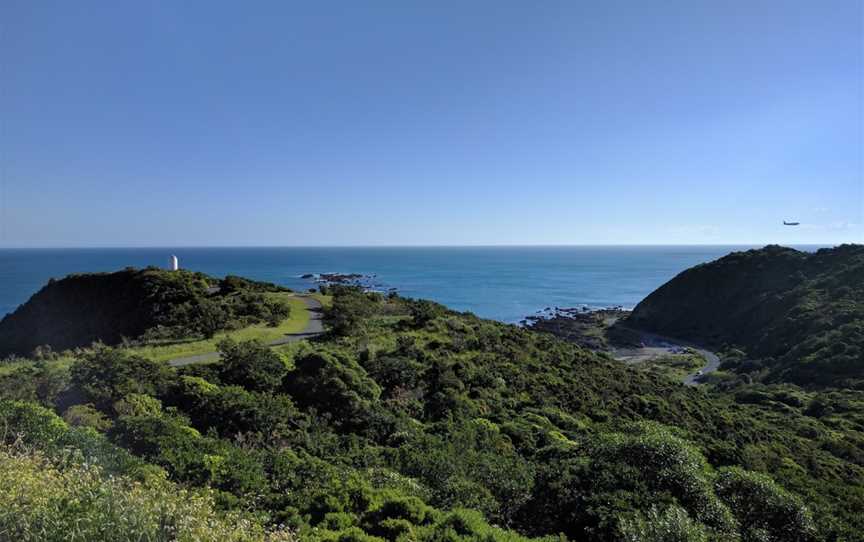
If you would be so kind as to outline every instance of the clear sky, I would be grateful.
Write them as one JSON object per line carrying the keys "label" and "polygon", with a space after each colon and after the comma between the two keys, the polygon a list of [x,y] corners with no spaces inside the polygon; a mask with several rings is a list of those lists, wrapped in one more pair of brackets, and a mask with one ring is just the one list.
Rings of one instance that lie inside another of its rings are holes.
{"label": "clear sky", "polygon": [[[0,177],[0,246],[568,244],[840,243],[864,241],[864,74],[864,4],[860,0],[696,1],[504,1],[216,2],[170,1],[154,2],[1,0],[0,5]],[[783,219],[801,221],[798,228],[781,226]]]}

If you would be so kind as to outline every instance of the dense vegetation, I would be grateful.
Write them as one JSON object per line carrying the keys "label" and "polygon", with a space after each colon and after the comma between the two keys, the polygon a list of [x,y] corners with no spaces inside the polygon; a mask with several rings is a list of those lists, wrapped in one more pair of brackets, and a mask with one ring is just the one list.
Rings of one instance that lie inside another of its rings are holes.
{"label": "dense vegetation", "polygon": [[154,339],[212,337],[217,331],[242,327],[254,323],[265,322],[275,324],[288,317],[289,306],[267,298],[266,293],[286,290],[280,287],[232,276],[219,280],[200,273],[184,271],[169,272],[155,268],[139,270],[130,268],[119,272],[70,275],[62,280],[52,280],[26,303],[0,321],[0,355],[30,355],[36,349],[48,345],[56,351],[86,346],[98,341],[109,345],[143,337]]}
{"label": "dense vegetation", "polygon": [[806,386],[835,386],[864,388],[864,245],[843,245],[835,248],[808,253],[777,246],[734,253],[716,261],[686,270],[651,294],[635,308],[628,322],[648,330],[723,347],[731,353],[725,367],[767,382],[791,382]]}
{"label": "dense vegetation", "polygon": [[[437,304],[332,287],[333,303],[326,316],[331,335],[318,340],[271,349],[257,342],[223,342],[221,362],[178,369],[104,345],[80,353],[69,370],[43,362],[0,376],[0,433],[7,446],[36,451],[22,457],[9,450],[0,455],[0,468],[46,473],[34,487],[50,495],[59,490],[58,476],[85,477],[92,488],[104,483],[104,491],[129,491],[131,481],[163,476],[193,492],[208,488],[202,515],[242,514],[254,536],[282,536],[283,525],[302,540],[340,541],[477,540],[491,541],[564,536],[572,540],[624,540],[807,541],[860,540],[864,523],[864,392],[849,390],[814,392],[791,386],[742,385],[723,394],[686,387],[661,372],[634,369],[554,337],[453,312]],[[43,520],[38,510],[4,524],[13,533]],[[57,451],[71,449],[100,470],[90,472]]]}

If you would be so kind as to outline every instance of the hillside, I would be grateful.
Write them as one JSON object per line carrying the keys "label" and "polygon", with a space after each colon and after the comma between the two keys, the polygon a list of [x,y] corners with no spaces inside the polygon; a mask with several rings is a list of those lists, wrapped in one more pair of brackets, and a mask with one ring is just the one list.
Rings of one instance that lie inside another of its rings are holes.
{"label": "hillside", "polygon": [[733,253],[715,261],[686,270],[662,286],[636,306],[627,324],[665,335],[743,351],[725,366],[770,382],[785,381],[807,386],[849,386],[864,383],[864,245],[843,245],[810,253],[777,246],[767,246],[762,249]]}
{"label": "hillside", "polygon": [[79,449],[87,462],[120,476],[135,477],[144,462],[184,488],[210,490],[219,508],[254,515],[264,528],[288,527],[301,540],[383,542],[388,541],[517,542],[530,537],[598,541],[801,541],[856,540],[864,529],[864,393],[852,391],[813,393],[793,388],[753,387],[722,395],[688,387],[662,375],[640,371],[547,335],[454,312],[437,304],[332,287],[333,302],[326,314],[329,336],[273,349],[256,342],[224,342],[221,362],[176,369],[126,350],[101,347],[81,352],[68,370],[45,364],[26,365],[0,378],[0,421],[6,441],[45,451]]}
{"label": "hillside", "polygon": [[269,302],[263,292],[285,290],[276,286],[229,276],[221,280],[186,271],[171,272],[154,268],[138,270],[130,268],[118,272],[71,275],[60,280],[52,280],[23,305],[0,321],[0,356],[30,354],[38,347],[49,346],[55,351],[90,345],[97,340],[109,345],[118,344],[124,339],[136,339],[146,334],[154,338],[185,338],[195,336],[211,336],[218,330],[286,317],[285,308]]}

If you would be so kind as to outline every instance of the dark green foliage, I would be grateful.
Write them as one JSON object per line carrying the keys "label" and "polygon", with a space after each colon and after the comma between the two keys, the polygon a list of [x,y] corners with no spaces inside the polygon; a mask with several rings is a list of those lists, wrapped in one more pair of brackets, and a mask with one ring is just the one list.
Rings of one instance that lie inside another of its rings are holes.
{"label": "dark green foliage", "polygon": [[704,527],[690,517],[684,509],[673,505],[661,511],[653,505],[646,513],[636,512],[630,517],[625,517],[620,520],[616,535],[616,539],[628,542],[705,542],[709,540],[707,531]]}
{"label": "dark green foliage", "polygon": [[373,406],[380,396],[380,388],[357,362],[347,356],[325,352],[314,352],[295,360],[295,369],[286,378],[285,389],[302,406],[330,414],[336,424],[356,428],[366,425],[372,415]]}
{"label": "dark green foliage", "polygon": [[210,486],[225,492],[226,502],[237,504],[237,498],[246,498],[259,491],[266,483],[264,467],[258,457],[226,442],[203,436],[182,418],[167,413],[154,416],[120,416],[108,434],[114,442],[135,454],[166,469],[174,479]]}
{"label": "dark green foliage", "polygon": [[716,261],[686,270],[651,294],[634,309],[628,323],[663,334],[718,345],[734,345],[744,350],[750,357],[738,355],[728,361],[724,368],[757,376],[773,382],[785,381],[807,386],[853,386],[864,382],[864,245],[843,245],[832,249],[823,249],[811,254],[777,246],[731,254]]}
{"label": "dark green foliage", "polygon": [[361,334],[366,328],[369,320],[375,312],[376,306],[375,294],[368,294],[356,287],[336,285],[329,288],[330,293],[334,296],[333,305],[325,311],[325,320],[332,333],[338,336],[348,336]]}
{"label": "dark green foliage", "polygon": [[539,518],[538,524],[577,539],[581,533],[591,533],[594,539],[613,539],[620,522],[632,510],[648,510],[652,506],[680,505],[692,519],[718,534],[735,532],[736,526],[729,510],[713,492],[711,471],[706,461],[692,445],[674,436],[664,427],[652,424],[637,424],[623,428],[623,432],[593,434],[579,442],[558,444],[544,451],[534,498],[522,512],[527,518]]}
{"label": "dark green foliage", "polygon": [[0,357],[12,354],[29,355],[39,348],[44,358],[45,344],[58,351],[100,342],[111,345],[146,335],[158,338],[172,338],[192,336],[212,337],[216,332],[230,326],[261,322],[277,322],[288,316],[284,308],[267,299],[266,293],[287,290],[278,286],[231,277],[219,281],[203,274],[184,271],[171,272],[154,268],[140,270],[129,268],[119,272],[70,275],[60,280],[52,280],[26,303],[0,321]]}
{"label": "dark green foliage", "polygon": [[151,360],[119,350],[105,347],[100,347],[82,355],[70,371],[72,388],[72,396],[66,399],[78,402],[91,402],[104,411],[109,409],[114,402],[122,399],[129,394],[136,393],[158,396],[166,389],[173,376],[174,371],[164,363]]}
{"label": "dark green foliage", "polygon": [[742,527],[743,542],[781,541],[790,542],[807,542],[815,539],[816,530],[810,513],[800,499],[776,484],[771,478],[737,468],[726,468],[720,472],[716,482],[717,493],[731,509]]}
{"label": "dark green foliage", "polygon": [[79,460],[99,465],[108,474],[123,474],[139,477],[154,473],[158,470],[125,451],[110,444],[106,438],[91,428],[81,427],[70,427],[59,417],[48,409],[31,403],[5,400],[0,399],[0,443],[22,446],[27,449],[38,449],[50,457],[65,460]]}
{"label": "dark green foliage", "polygon": [[420,328],[424,327],[447,310],[440,305],[423,299],[412,301],[409,306],[410,313],[415,327]]}
{"label": "dark green foliage", "polygon": [[233,275],[227,275],[219,282],[219,286],[221,293],[226,294],[249,292],[265,293],[268,292],[291,292],[290,289],[269,283],[256,281]]}
{"label": "dark green foliage", "polygon": [[291,430],[306,423],[306,419],[294,406],[290,398],[284,395],[275,395],[268,393],[249,391],[239,386],[218,386],[196,377],[184,377],[171,394],[171,401],[189,415],[195,426],[204,430],[215,429],[221,437],[232,438],[241,434],[258,434],[262,440],[273,442],[290,434]]}
{"label": "dark green foliage", "polygon": [[484,419],[475,419],[439,426],[445,432],[441,437],[433,432],[408,437],[407,442],[399,448],[399,471],[426,481],[430,485],[432,501],[445,508],[462,507],[479,509],[496,521],[505,524],[511,523],[514,515],[532,494],[535,466],[517,453],[508,437],[502,435],[496,424]]}
{"label": "dark green foliage", "polygon": [[279,325],[283,321],[290,317],[291,312],[291,308],[288,304],[277,301],[267,301],[265,305],[269,314],[267,316],[266,321],[270,326],[275,327]]}
{"label": "dark green foliage", "polygon": [[259,341],[249,341],[240,343],[227,338],[218,344],[222,360],[219,375],[222,381],[228,384],[233,384],[259,391],[273,390],[280,386],[287,371],[285,364],[281,357]]}
{"label": "dark green foliage", "polygon": [[187,329],[192,332],[201,334],[205,338],[211,338],[219,331],[225,328],[230,320],[230,313],[220,301],[212,300],[205,298],[194,304],[189,306],[189,310],[182,318],[189,322]]}
{"label": "dark green foliage", "polygon": [[[0,394],[15,394],[14,385],[32,377],[41,382],[19,394],[70,413],[70,419],[105,430],[108,440],[90,427],[71,428],[47,409],[19,402],[0,402],[0,430],[5,438],[56,451],[73,446],[91,455],[114,444],[159,467],[180,484],[216,487],[222,507],[252,511],[268,523],[290,525],[302,541],[523,541],[525,536],[567,537],[572,540],[681,541],[860,540],[864,518],[864,392],[853,390],[805,390],[793,385],[739,385],[728,392],[688,388],[662,374],[638,370],[546,335],[393,296],[383,297],[348,288],[336,288],[330,322],[353,322],[344,333],[284,349],[278,354],[257,343],[226,343],[222,362],[172,369],[104,349],[75,361],[71,386],[60,372],[49,377],[45,368],[24,368],[0,380]],[[231,288],[248,289],[239,278]]]}
{"label": "dark green foliage", "polygon": [[54,406],[58,397],[68,385],[68,370],[58,368],[43,364],[34,364],[36,365],[22,367],[8,374],[0,375],[0,397],[10,399],[37,402]]}

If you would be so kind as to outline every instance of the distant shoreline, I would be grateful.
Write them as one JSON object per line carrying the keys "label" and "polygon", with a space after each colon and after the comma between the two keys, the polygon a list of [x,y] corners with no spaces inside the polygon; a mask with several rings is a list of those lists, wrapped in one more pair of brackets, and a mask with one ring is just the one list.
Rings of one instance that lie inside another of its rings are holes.
{"label": "distant shoreline", "polygon": [[[117,245],[67,246],[0,246],[0,251],[54,250],[58,251],[73,250],[165,250],[169,251],[186,250],[205,250],[216,249],[245,250],[268,249],[422,249],[485,249],[578,248],[717,248],[744,249],[761,248],[767,245],[778,244],[777,240],[763,243],[719,243],[697,244],[684,243],[676,244],[509,244],[462,244],[450,245],[446,244],[424,245],[163,245],[121,246]],[[795,249],[830,248],[849,243],[778,243]]]}
{"label": "distant shoreline", "polygon": [[120,270],[126,267],[167,266],[170,254],[178,255],[180,267],[220,277],[231,274],[274,283],[302,292],[317,285],[299,277],[305,274],[325,272],[358,273],[375,279],[362,285],[384,293],[394,288],[402,296],[430,299],[459,311],[469,311],[482,317],[515,324],[545,307],[633,307],[652,291],[685,269],[726,255],[729,251],[746,249],[750,246],[684,246],[615,245],[507,246],[420,247],[234,248],[199,247],[195,248],[33,248],[0,249],[0,313],[12,312],[52,278],[61,278],[71,273]]}

